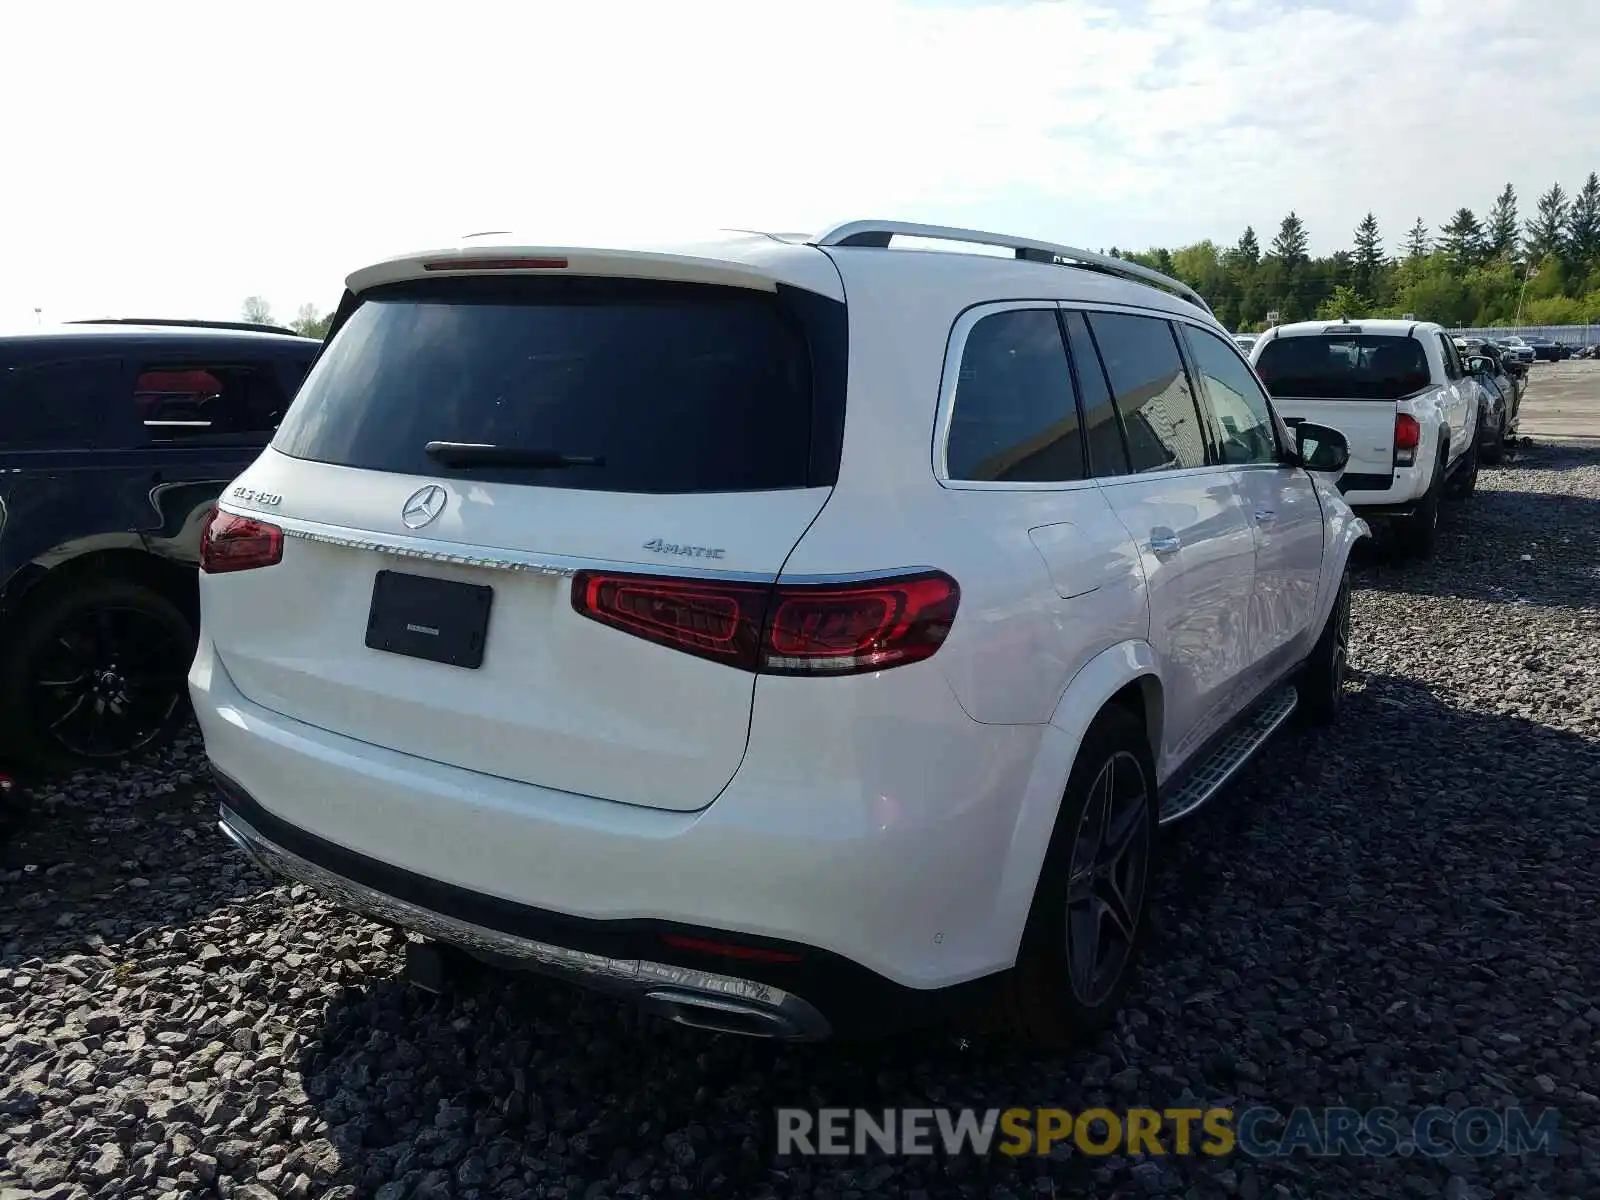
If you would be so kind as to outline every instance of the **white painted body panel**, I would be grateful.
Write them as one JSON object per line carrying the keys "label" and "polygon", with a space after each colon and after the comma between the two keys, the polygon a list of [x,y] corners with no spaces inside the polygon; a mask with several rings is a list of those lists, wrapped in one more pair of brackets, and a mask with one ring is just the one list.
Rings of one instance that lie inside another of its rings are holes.
{"label": "white painted body panel", "polygon": [[[411,872],[558,913],[595,918],[648,917],[820,946],[912,988],[941,988],[1012,964],[1064,785],[1093,717],[1125,686],[1141,689],[1162,780],[1254,694],[1287,677],[1322,628],[1352,543],[1367,531],[1331,487],[1299,470],[1215,468],[1049,486],[954,483],[941,475],[949,332],[972,305],[1001,301],[1131,309],[1226,330],[1186,302],[1103,274],[976,255],[806,247],[754,235],[682,246],[563,251],[590,269],[761,286],[775,280],[846,299],[849,323],[848,401],[839,478],[832,488],[735,495],[646,497],[475,484],[451,485],[447,514],[417,539],[399,521],[404,499],[432,479],[351,471],[264,453],[238,486],[283,497],[255,516],[368,547],[290,537],[279,566],[201,579],[204,628],[189,683],[211,760],[274,815],[318,837]],[[697,568],[771,580],[937,567],[961,583],[960,611],[940,651],[926,662],[842,678],[757,677],[620,634],[572,613],[564,573],[583,563],[673,572],[641,547],[654,536],[716,544],[726,556]],[[487,668],[468,672],[366,650],[361,639],[373,573],[382,564],[497,586]],[[408,255],[351,276],[352,287],[416,275],[427,255]],[[1184,539],[1176,558],[1150,551],[1150,532],[1165,525]],[[393,552],[443,546],[465,562],[393,557]],[[525,564],[525,572],[472,565],[484,555]],[[1279,518],[1261,530],[1254,508],[1270,501]]]}
{"label": "white painted body panel", "polygon": [[1137,547],[1149,592],[1151,640],[1160,666],[1166,716],[1158,768],[1162,775],[1169,773],[1224,723],[1249,671],[1247,617],[1254,573],[1255,541],[1229,468],[1212,467],[1106,480],[1100,486]]}
{"label": "white painted body panel", "polygon": [[1316,482],[1307,471],[1280,466],[1250,465],[1237,468],[1233,475],[1255,535],[1254,573],[1249,605],[1247,641],[1252,693],[1280,677],[1284,669],[1304,659],[1322,628],[1317,616],[1321,581],[1331,542]]}
{"label": "white painted body panel", "polygon": [[[277,568],[203,578],[207,619],[227,669],[241,693],[263,708],[351,738],[507,779],[610,800],[684,810],[703,808],[728,784],[745,749],[753,676],[618,634],[573,612],[567,570],[580,565],[670,573],[683,565],[643,549],[652,538],[680,539],[686,529],[725,555],[716,564],[727,571],[771,578],[827,496],[827,489],[657,497],[428,478],[357,470],[292,459],[268,448],[236,485],[283,498],[270,512],[226,503],[312,537],[289,537]],[[375,574],[385,567],[492,587],[495,595],[483,666],[474,671],[368,649],[364,640]],[[529,569],[507,570],[445,562],[401,560],[390,554],[313,538],[389,539],[470,560],[521,552]],[[406,498],[432,482],[444,486],[450,498],[438,520],[416,535],[400,521]]]}

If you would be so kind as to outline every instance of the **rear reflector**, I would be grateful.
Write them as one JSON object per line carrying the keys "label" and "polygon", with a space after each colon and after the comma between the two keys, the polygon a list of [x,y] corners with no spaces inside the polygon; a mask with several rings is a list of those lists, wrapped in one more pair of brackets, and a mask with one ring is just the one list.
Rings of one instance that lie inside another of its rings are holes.
{"label": "rear reflector", "polygon": [[566,258],[545,258],[523,257],[492,258],[479,256],[463,256],[451,258],[431,260],[423,263],[423,270],[432,272],[455,271],[532,270],[565,269],[568,265]]}
{"label": "rear reflector", "polygon": [[277,564],[281,560],[283,537],[281,529],[268,523],[228,513],[214,507],[202,531],[199,560],[200,569],[209,575],[261,568]]}
{"label": "rear reflector", "polygon": [[957,582],[940,571],[838,584],[761,585],[603,572],[580,572],[573,581],[572,605],[579,614],[653,642],[748,671],[778,675],[844,675],[878,670],[930,658],[944,642],[960,604]]}
{"label": "rear reflector", "polygon": [[687,950],[734,959],[775,963],[792,963],[802,961],[799,954],[756,947],[744,946],[677,934],[665,934],[661,937],[666,944],[676,949]]}

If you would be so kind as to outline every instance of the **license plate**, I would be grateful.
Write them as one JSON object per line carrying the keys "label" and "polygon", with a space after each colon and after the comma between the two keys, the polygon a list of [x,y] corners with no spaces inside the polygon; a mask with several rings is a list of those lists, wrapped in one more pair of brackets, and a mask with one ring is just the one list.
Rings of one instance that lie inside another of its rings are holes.
{"label": "license plate", "polygon": [[491,587],[384,570],[378,572],[374,582],[365,642],[368,648],[468,669],[478,669],[483,662],[493,591]]}

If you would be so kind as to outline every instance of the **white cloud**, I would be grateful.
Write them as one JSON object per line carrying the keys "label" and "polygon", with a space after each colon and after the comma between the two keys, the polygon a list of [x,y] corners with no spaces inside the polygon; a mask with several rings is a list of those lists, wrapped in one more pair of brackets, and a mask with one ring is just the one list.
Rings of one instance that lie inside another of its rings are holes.
{"label": "white cloud", "polygon": [[870,0],[497,3],[403,4],[285,0],[266,8],[173,0],[69,6],[22,0],[8,8],[0,108],[6,115],[6,177],[0,181],[0,317],[173,313],[232,316],[245,293],[265,293],[285,317],[304,299],[331,306],[344,273],[368,258],[477,228],[639,220],[799,229],[863,215],[987,223],[1089,246],[1234,238],[1247,221],[1265,238],[1291,207],[1308,221],[1316,249],[1341,244],[1364,211],[1375,209],[1392,244],[1418,214],[1435,227],[1462,203],[1482,211],[1507,179],[1519,186],[1525,211],[1553,180],[1572,188],[1600,164],[1600,28],[1567,5],[1497,0],[1320,3],[1182,0],[984,4]]}

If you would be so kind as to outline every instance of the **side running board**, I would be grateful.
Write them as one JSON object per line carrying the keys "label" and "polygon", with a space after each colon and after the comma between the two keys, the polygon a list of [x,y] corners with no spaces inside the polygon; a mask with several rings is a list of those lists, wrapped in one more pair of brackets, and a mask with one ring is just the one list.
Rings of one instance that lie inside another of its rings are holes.
{"label": "side running board", "polygon": [[1298,704],[1298,694],[1292,685],[1286,685],[1263,698],[1244,720],[1233,729],[1195,769],[1184,777],[1180,785],[1162,797],[1157,824],[1165,825],[1191,815],[1211,800],[1291,716]]}

